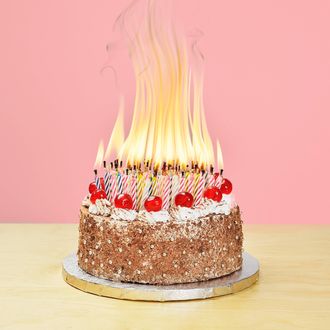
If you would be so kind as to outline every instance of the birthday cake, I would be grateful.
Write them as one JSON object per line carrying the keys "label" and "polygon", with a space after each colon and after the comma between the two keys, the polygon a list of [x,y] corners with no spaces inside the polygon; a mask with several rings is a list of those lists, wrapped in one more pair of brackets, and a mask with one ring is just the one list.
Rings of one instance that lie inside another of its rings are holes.
{"label": "birthday cake", "polygon": [[210,280],[233,273],[241,268],[243,236],[240,210],[235,201],[231,182],[223,176],[223,161],[219,141],[215,148],[207,128],[203,104],[203,77],[201,67],[202,57],[196,46],[196,39],[188,47],[185,39],[165,23],[156,17],[157,11],[150,7],[153,2],[148,2],[149,10],[139,22],[138,26],[130,26],[127,12],[119,17],[118,23],[125,27],[130,53],[134,66],[136,85],[133,119],[128,135],[124,136],[123,104],[122,104],[106,150],[101,141],[94,166],[94,181],[89,184],[89,192],[83,201],[80,210],[79,243],[77,255],[79,267],[86,272],[100,278],[116,281],[164,285]]}

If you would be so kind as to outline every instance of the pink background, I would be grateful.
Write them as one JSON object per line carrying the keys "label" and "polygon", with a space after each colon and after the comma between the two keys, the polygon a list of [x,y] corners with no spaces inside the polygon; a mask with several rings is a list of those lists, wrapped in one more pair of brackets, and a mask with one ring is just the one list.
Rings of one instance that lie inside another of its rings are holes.
{"label": "pink background", "polygon": [[[212,136],[221,138],[225,163],[225,174],[233,181],[236,196],[244,213],[244,220],[249,223],[329,223],[329,213],[325,208],[329,198],[330,84],[330,1],[309,1],[295,0],[257,1],[182,0],[175,2],[176,16],[187,30],[198,27],[205,32],[200,45],[205,55],[205,96],[206,114]],[[86,193],[100,137],[108,140],[117,111],[118,101],[118,89],[110,72],[99,73],[107,58],[106,45],[112,38],[112,26],[116,17],[129,2],[112,0],[78,1],[11,0],[0,3],[0,89],[1,197],[0,222],[77,222],[80,201]],[[131,106],[134,86],[131,68],[120,67],[119,84],[124,90]]]}

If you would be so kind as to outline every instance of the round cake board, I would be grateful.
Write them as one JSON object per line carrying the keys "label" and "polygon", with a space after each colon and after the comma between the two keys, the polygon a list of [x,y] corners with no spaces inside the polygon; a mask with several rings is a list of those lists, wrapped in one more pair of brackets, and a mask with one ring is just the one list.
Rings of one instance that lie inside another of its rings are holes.
{"label": "round cake board", "polygon": [[243,256],[243,264],[241,269],[229,275],[206,281],[182,284],[166,285],[154,285],[131,283],[115,282],[99,278],[91,275],[85,272],[78,266],[77,257],[74,253],[64,258],[62,270],[64,280],[72,286],[85,292],[101,296],[127,300],[146,301],[179,301],[211,298],[239,292],[251,286],[258,280],[259,274],[259,265],[258,260],[244,251]]}

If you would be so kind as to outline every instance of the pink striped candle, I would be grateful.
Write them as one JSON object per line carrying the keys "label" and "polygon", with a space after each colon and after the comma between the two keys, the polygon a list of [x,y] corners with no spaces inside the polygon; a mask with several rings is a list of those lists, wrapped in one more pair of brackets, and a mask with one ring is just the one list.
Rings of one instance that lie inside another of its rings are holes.
{"label": "pink striped candle", "polygon": [[122,192],[125,193],[127,192],[128,186],[128,178],[129,178],[127,174],[125,173],[123,174],[122,175]]}
{"label": "pink striped candle", "polygon": [[133,174],[131,174],[130,187],[130,192],[133,202],[133,209],[136,210],[137,210],[137,180],[135,175]]}
{"label": "pink striped candle", "polygon": [[207,186],[208,184],[208,187],[214,186],[215,184],[215,178],[214,174],[210,173],[209,174],[209,180]]}
{"label": "pink striped candle", "polygon": [[215,180],[215,186],[219,188],[221,187],[222,180],[222,176],[218,173],[214,174],[217,175],[217,176]]}
{"label": "pink striped candle", "polygon": [[199,179],[196,187],[195,194],[195,205],[198,206],[201,202],[203,195],[203,193],[205,185],[205,178],[203,174],[199,174]]}
{"label": "pink striped candle", "polygon": [[187,184],[187,191],[193,195],[194,195],[195,177],[195,176],[192,172],[189,177],[187,179],[188,183]]}
{"label": "pink striped candle", "polygon": [[163,176],[163,196],[163,209],[167,210],[169,208],[170,200],[170,189],[171,181],[169,176],[168,175],[164,175],[166,176]]}
{"label": "pink striped candle", "polygon": [[111,194],[111,200],[113,203],[118,193],[117,186],[117,172],[113,172],[111,175],[111,189],[112,187]]}

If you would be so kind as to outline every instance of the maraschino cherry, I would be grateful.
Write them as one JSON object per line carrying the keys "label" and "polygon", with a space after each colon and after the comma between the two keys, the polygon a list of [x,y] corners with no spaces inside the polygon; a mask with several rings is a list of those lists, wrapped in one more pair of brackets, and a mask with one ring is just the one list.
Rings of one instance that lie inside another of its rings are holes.
{"label": "maraschino cherry", "polygon": [[116,196],[114,203],[115,203],[115,207],[118,208],[125,209],[129,209],[129,210],[133,208],[133,201],[130,195],[128,194],[120,194]]}
{"label": "maraschino cherry", "polygon": [[224,194],[230,194],[232,191],[232,184],[228,179],[224,178],[222,181],[222,183],[220,189],[223,195]]}
{"label": "maraschino cherry", "polygon": [[175,205],[178,206],[190,208],[193,206],[194,200],[193,195],[188,192],[179,192],[175,197]]}
{"label": "maraschino cherry", "polygon": [[145,209],[149,212],[157,212],[161,210],[162,208],[162,201],[161,197],[157,196],[151,196],[145,200],[144,205]]}
{"label": "maraschino cherry", "polygon": [[216,202],[220,202],[222,198],[222,194],[221,190],[217,187],[215,186],[213,186],[206,189],[203,194],[204,198],[210,199],[216,201]]}
{"label": "maraschino cherry", "polygon": [[94,190],[91,194],[90,199],[91,203],[95,204],[96,200],[101,199],[106,199],[107,197],[107,195],[105,191],[101,189],[98,189]]}
{"label": "maraschino cherry", "polygon": [[89,193],[92,194],[96,189],[97,191],[97,187],[95,183],[95,182],[93,182],[89,184]]}

